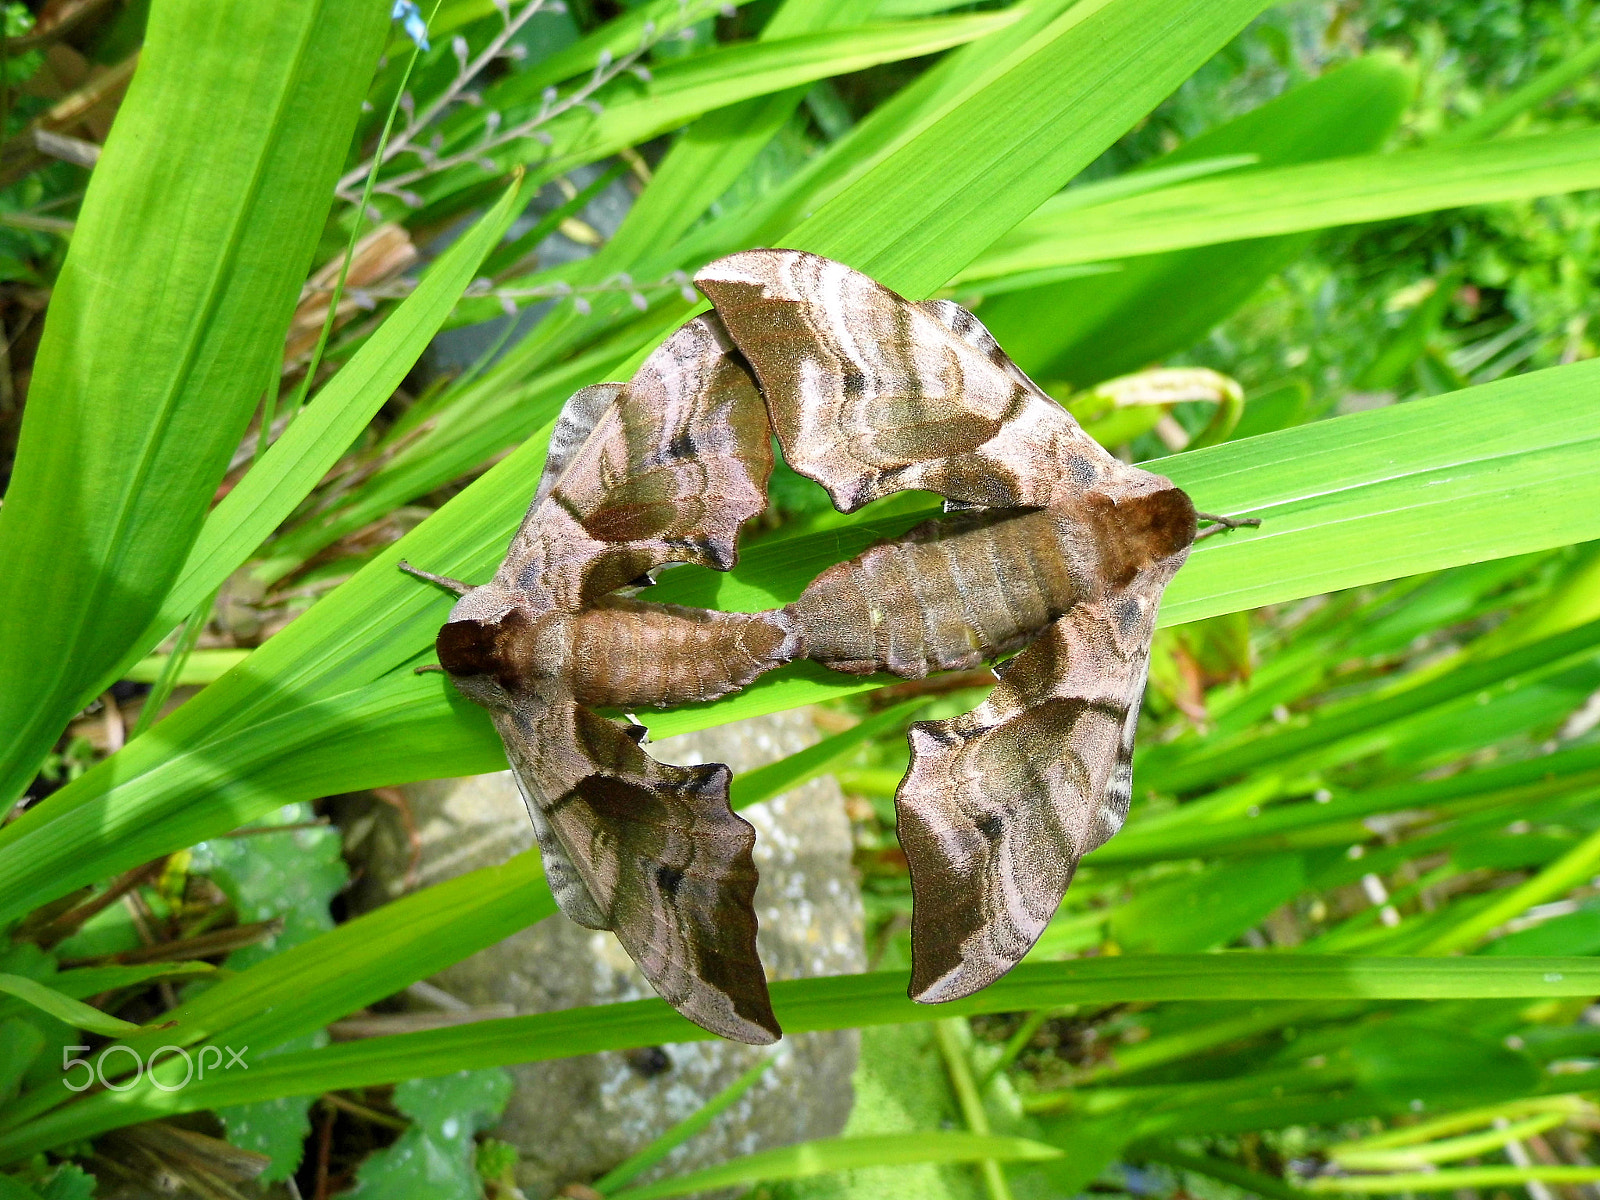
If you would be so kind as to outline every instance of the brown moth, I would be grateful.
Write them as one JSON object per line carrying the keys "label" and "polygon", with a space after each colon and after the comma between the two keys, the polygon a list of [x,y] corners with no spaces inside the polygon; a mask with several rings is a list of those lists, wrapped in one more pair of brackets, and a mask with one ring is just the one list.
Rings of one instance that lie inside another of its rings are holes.
{"label": "brown moth", "polygon": [[734,564],[739,526],[764,508],[772,462],[767,415],[753,381],[712,316],[689,321],[652,354],[629,383],[588,387],[571,398],[552,434],[548,458],[534,501],[493,580],[478,587],[401,566],[460,595],[436,641],[440,664],[462,693],[489,709],[533,824],[552,890],[564,914],[585,927],[612,930],[661,996],[692,1021],[729,1039],[764,1045],[780,1036],[756,950],[754,830],[729,810],[727,766],[676,767],[656,762],[636,744],[644,729],[627,730],[592,710],[709,700],[736,689],[799,652],[798,632],[788,610],[738,615],[652,603],[614,593],[666,562],[690,562],[725,570]]}
{"label": "brown moth", "polygon": [[823,572],[792,607],[806,655],[840,671],[922,677],[932,670],[968,668],[1021,649],[1002,669],[991,697],[965,716],[910,727],[911,767],[896,793],[897,827],[914,886],[912,998],[933,1003],[963,997],[993,982],[1026,955],[1056,911],[1082,855],[1105,842],[1122,826],[1131,796],[1131,756],[1159,599],[1196,539],[1197,515],[1187,495],[1165,478],[1122,463],[1104,450],[1011,362],[973,314],[946,300],[912,303],[845,265],[795,250],[752,250],[712,262],[695,277],[757,379],[785,458],[796,470],[821,484],[844,513],[899,490],[924,489],[946,496],[947,515]]}

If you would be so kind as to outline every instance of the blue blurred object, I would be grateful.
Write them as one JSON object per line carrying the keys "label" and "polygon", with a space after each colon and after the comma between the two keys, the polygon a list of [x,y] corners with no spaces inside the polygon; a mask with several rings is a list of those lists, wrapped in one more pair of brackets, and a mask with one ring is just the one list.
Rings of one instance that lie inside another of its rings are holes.
{"label": "blue blurred object", "polygon": [[395,0],[391,14],[392,20],[401,21],[408,36],[424,51],[430,49],[427,24],[415,0]]}

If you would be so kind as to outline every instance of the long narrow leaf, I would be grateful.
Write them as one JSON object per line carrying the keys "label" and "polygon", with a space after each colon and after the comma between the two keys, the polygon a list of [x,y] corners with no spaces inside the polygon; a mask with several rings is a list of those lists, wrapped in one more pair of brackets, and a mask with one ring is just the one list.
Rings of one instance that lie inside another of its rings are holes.
{"label": "long narrow leaf", "polygon": [[[907,1000],[902,972],[776,982],[771,987],[774,1010],[789,1033],[925,1020],[931,1016],[1036,1010],[1063,1005],[1171,1000],[1303,1000],[1588,997],[1600,992],[1600,961],[1590,958],[1354,958],[1237,953],[1231,954],[1123,956],[1021,966],[974,996],[932,1009]],[[186,1111],[492,1066],[712,1037],[657,1000],[643,1000],[387,1037],[274,1057],[241,1072],[216,1074],[177,1091],[161,1091],[146,1078],[125,1092],[96,1094],[0,1135],[0,1161],[10,1161],[45,1148],[133,1123]]]}
{"label": "long narrow leaf", "polygon": [[84,705],[157,611],[198,533],[206,509],[276,360],[386,28],[387,12],[377,0],[170,0],[153,11],[140,64],[92,178],[52,300],[36,362],[13,477],[0,518],[0,609],[0,800],[9,803],[22,789],[69,718]]}
{"label": "long narrow leaf", "polygon": [[445,320],[489,251],[497,244],[518,212],[519,185],[513,184],[499,201],[432,266],[423,280],[346,365],[325,386],[254,467],[208,516],[186,563],[150,625],[124,656],[123,670],[154,645],[203,598],[216,590],[333,466],[406,375]]}
{"label": "long narrow leaf", "polygon": [[1440,209],[1527,198],[1600,186],[1600,130],[1582,130],[1387,155],[1375,155],[1227,174],[1224,178],[1191,182],[1069,213],[1045,213],[1022,223],[958,275],[961,281],[1041,269],[1392,218]]}
{"label": "long narrow leaf", "polygon": [[899,1166],[923,1163],[967,1163],[987,1160],[1012,1162],[1045,1161],[1063,1156],[1062,1149],[1019,1137],[942,1130],[925,1133],[885,1134],[821,1139],[742,1156],[734,1161],[690,1172],[651,1184],[614,1193],[618,1200],[655,1200],[737,1185],[798,1179],[867,1167]]}
{"label": "long narrow leaf", "polygon": [[[503,760],[487,719],[436,676],[412,677],[409,667],[425,660],[449,600],[398,573],[398,557],[469,579],[488,577],[532,487],[541,447],[529,444],[284,632],[145,736],[0,831],[0,912],[16,913],[93,879],[252,820],[286,800],[414,779],[494,769]],[[1203,543],[1169,589],[1162,618],[1168,624],[1449,566],[1600,537],[1600,477],[1589,469],[1600,443],[1591,409],[1600,363],[1586,362],[1173,457],[1158,464],[1208,510],[1262,516],[1264,525]],[[663,713],[651,722],[658,737],[873,687],[809,664],[775,673],[728,700]],[[861,531],[845,525],[794,546],[758,581],[733,575],[713,585],[714,602],[737,609],[740,594],[789,599]]]}

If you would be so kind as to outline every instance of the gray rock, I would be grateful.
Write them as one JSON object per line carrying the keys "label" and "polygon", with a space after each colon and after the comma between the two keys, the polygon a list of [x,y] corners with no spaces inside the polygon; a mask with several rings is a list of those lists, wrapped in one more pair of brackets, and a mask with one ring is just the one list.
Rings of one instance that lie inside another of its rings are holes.
{"label": "gray rock", "polygon": [[[496,1136],[519,1147],[523,1157],[518,1183],[531,1196],[548,1196],[567,1182],[592,1180],[690,1114],[766,1054],[776,1063],[744,1097],[646,1179],[714,1163],[761,1149],[838,1133],[850,1114],[859,1036],[853,1031],[795,1035],[766,1050],[717,1040],[512,1067],[518,1085]],[[861,900],[851,864],[851,832],[836,781],[827,776],[742,813],[757,829],[759,948],[770,977],[779,980],[864,970]],[[654,995],[612,934],[586,930],[557,915],[463,961],[431,981],[471,1006],[509,1004],[523,1014],[622,1001]],[[422,849],[415,882],[424,885],[508,858],[533,845],[529,823],[508,773],[416,784],[405,790]],[[652,743],[649,752],[671,763],[727,762],[737,774],[793,753],[818,740],[809,714],[795,710]],[[405,890],[411,848],[398,823],[380,807],[371,837],[355,822],[351,839],[367,842],[368,868],[357,906],[370,906]]]}

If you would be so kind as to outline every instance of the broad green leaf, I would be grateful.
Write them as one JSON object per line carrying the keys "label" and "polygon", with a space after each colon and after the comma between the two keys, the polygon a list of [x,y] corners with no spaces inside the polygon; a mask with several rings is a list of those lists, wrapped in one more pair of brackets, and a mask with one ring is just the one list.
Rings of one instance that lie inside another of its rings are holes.
{"label": "broad green leaf", "polygon": [[1581,130],[1384,155],[1374,155],[1232,173],[1220,178],[1190,182],[1065,214],[1046,214],[1021,223],[957,277],[962,282],[1024,270],[1083,263],[1387,219],[1440,209],[1521,199],[1600,186],[1600,130]]}
{"label": "broad green leaf", "polygon": [[287,325],[320,233],[331,190],[387,27],[387,8],[377,0],[170,0],[153,11],[137,71],[91,181],[52,300],[35,366],[13,476],[0,518],[0,602],[8,616],[0,630],[0,728],[5,730],[0,798],[18,795],[69,718],[86,704],[155,613],[188,554],[210,500],[265,385],[275,374]]}
{"label": "broad green leaf", "polygon": [[435,1200],[440,1197],[474,1197],[483,1194],[474,1166],[477,1133],[495,1124],[512,1092],[512,1079],[505,1071],[494,1070],[478,1072],[457,1072],[447,1076],[403,1081],[394,1091],[393,1104],[413,1121],[394,1144],[368,1155],[357,1168],[357,1183],[352,1193],[392,1200]]}
{"label": "broad green leaf", "polygon": [[474,276],[485,255],[498,243],[519,211],[520,185],[514,183],[485,215],[435,262],[417,287],[292,423],[255,465],[207,517],[188,558],[152,623],[132,645],[113,681],[226,580],[298,504],[340,458],[410,370]]}
{"label": "broad green leaf", "polygon": [[[1584,997],[1600,992],[1600,961],[1586,958],[1379,958],[1235,953],[1200,955],[1114,956],[1044,964],[1023,964],[982,992],[932,1010],[905,997],[905,976],[898,972],[776,982],[771,987],[774,1010],[788,1033],[924,1020],[931,1016],[1024,1011],[1074,1004],[1120,1004],[1168,1000],[1223,1000],[1227,1001]],[[125,1092],[93,1095],[0,1133],[0,1161],[10,1161],[42,1149],[129,1124],[205,1108],[501,1065],[712,1037],[655,999],[504,1019],[336,1045],[315,1051],[272,1057],[243,1072],[217,1074],[175,1092],[163,1092],[145,1078]]]}
{"label": "broad green leaf", "polygon": [[[1193,343],[1299,253],[1310,240],[1308,235],[1179,251],[1120,263],[1114,276],[1065,281],[988,298],[978,313],[1018,363],[1028,372],[1085,386],[1145,366]],[[1388,56],[1371,55],[1339,67],[1189,141],[1171,153],[1118,179],[1148,177],[1222,156],[1252,153],[1265,168],[1373,152],[1389,138],[1416,89],[1412,70]],[[1076,187],[1047,202],[1032,220],[1073,200]],[[1230,173],[1239,187],[1249,186],[1241,174]]]}
{"label": "broad green leaf", "polygon": [[797,1179],[861,1168],[910,1165],[919,1163],[1034,1162],[1059,1158],[1064,1151],[1026,1138],[948,1130],[921,1133],[883,1134],[821,1139],[744,1155],[730,1162],[690,1172],[651,1184],[612,1193],[620,1200],[654,1200],[739,1185]]}
{"label": "broad green leaf", "polygon": [[[1344,417],[1151,463],[1188,490],[1203,510],[1261,516],[1263,527],[1204,542],[1167,593],[1162,619],[1169,624],[1456,565],[1591,540],[1600,534],[1586,467],[1600,445],[1592,404],[1600,363],[1577,363],[1370,413],[1368,421]],[[1307,538],[1301,522],[1316,523],[1319,532]],[[1245,558],[1252,562],[1247,577],[1235,573]]]}

